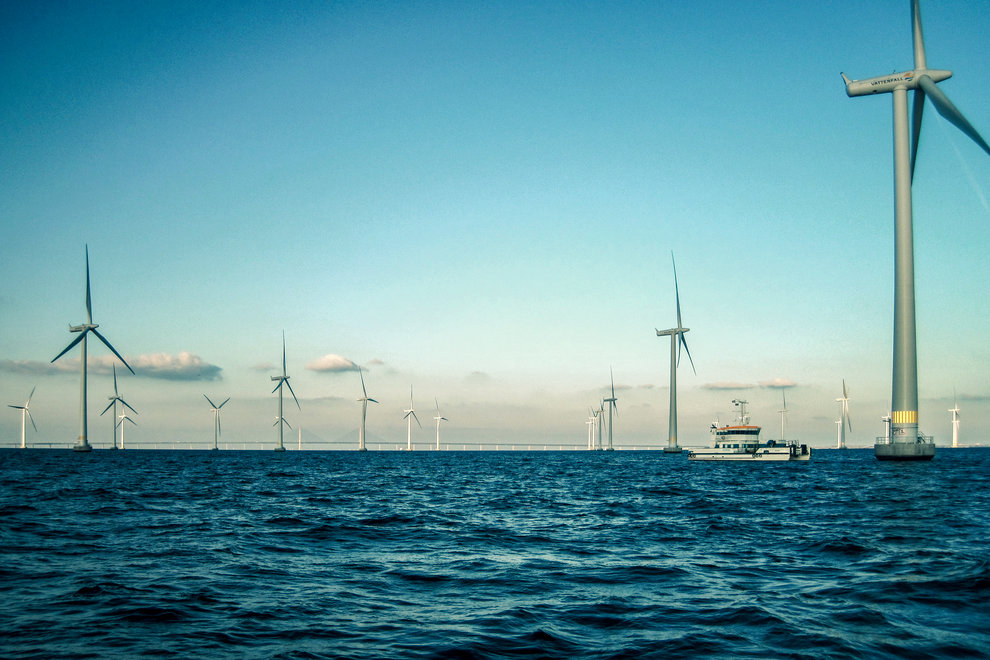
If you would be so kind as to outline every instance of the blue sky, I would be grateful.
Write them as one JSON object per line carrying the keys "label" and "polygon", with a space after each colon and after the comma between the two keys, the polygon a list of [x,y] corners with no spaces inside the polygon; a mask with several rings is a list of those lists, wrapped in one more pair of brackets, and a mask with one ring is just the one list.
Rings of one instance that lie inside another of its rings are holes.
{"label": "blue sky", "polygon": [[[406,439],[402,417],[411,384],[425,428],[415,441],[431,442],[435,397],[445,417],[444,442],[585,443],[588,408],[598,404],[613,368],[620,406],[615,441],[638,445],[666,443],[669,340],[654,333],[675,323],[670,251],[676,254],[683,316],[697,375],[684,363],[679,372],[680,442],[704,445],[711,420],[728,420],[733,397],[749,399],[755,421],[776,433],[782,386],[787,386],[789,434],[823,447],[833,443],[842,379],[851,389],[852,445],[871,446],[890,398],[893,220],[890,96],[847,99],[838,72],[862,79],[913,67],[908,2],[764,2],[65,3],[0,8],[0,122],[5,142],[0,154],[0,393],[4,404],[22,404],[32,386],[39,441],[74,442],[78,417],[76,352],[47,364],[72,338],[66,326],[84,322],[84,244],[90,247],[94,319],[139,374],[120,378],[121,393],[140,413],[129,443],[211,443],[213,417],[201,394],[225,398],[223,438],[233,445],[271,446],[276,403],[269,390],[286,332],[288,370],[303,409],[286,415],[312,442],[357,437],[360,385],[353,363],[367,368],[370,437],[389,446]],[[914,187],[921,428],[946,443],[953,388],[959,395],[965,441],[982,443],[990,411],[986,245],[990,245],[990,158],[928,106]],[[929,66],[955,71],[941,87],[985,137],[990,137],[987,3],[950,1],[922,5]],[[111,388],[108,351],[91,348],[90,440],[109,443],[109,420],[97,417]],[[0,420],[2,443],[15,441],[21,420],[11,409]]]}

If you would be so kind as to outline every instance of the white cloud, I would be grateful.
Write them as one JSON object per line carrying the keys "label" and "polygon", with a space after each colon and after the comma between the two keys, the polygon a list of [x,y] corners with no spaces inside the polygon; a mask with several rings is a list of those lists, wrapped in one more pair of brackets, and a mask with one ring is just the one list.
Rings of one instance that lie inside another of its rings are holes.
{"label": "white cloud", "polygon": [[339,355],[333,354],[328,354],[312,361],[306,365],[307,369],[318,372],[328,372],[332,373],[358,371],[358,366],[352,361]]}
{"label": "white cloud", "polygon": [[757,386],[753,384],[747,384],[731,382],[716,382],[714,383],[708,383],[702,386],[703,389],[716,390],[744,390],[753,389]]}
{"label": "white cloud", "polygon": [[783,389],[796,387],[797,383],[792,380],[778,377],[767,381],[760,381],[759,386],[763,388]]}
{"label": "white cloud", "polygon": [[[222,369],[218,366],[207,363],[199,357],[188,352],[181,352],[177,355],[162,353],[125,357],[137,376],[169,380],[199,381],[220,380]],[[0,371],[24,374],[51,375],[79,372],[79,358],[60,359],[54,363],[32,361],[0,360]],[[114,356],[97,356],[89,358],[87,373],[94,375],[107,375],[111,373],[114,365],[118,365],[118,371],[126,370]]]}

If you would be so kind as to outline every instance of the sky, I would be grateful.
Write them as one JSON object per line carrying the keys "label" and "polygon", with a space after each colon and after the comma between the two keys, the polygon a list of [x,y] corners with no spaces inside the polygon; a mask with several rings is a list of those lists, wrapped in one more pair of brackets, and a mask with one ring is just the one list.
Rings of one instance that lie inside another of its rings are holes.
{"label": "sky", "polygon": [[[405,445],[410,388],[423,429],[413,426],[413,441],[420,449],[435,441],[434,415],[440,405],[443,446],[585,446],[589,412],[609,390],[611,369],[618,401],[613,442],[621,446],[663,446],[667,442],[669,339],[654,332],[677,324],[671,254],[676,258],[681,310],[694,367],[684,357],[678,370],[679,442],[707,445],[711,423],[732,421],[734,399],[745,399],[765,435],[779,437],[782,396],[787,395],[787,436],[818,447],[834,446],[843,379],[851,396],[849,446],[872,446],[889,409],[893,304],[893,187],[890,95],[847,98],[839,73],[866,78],[914,68],[908,1],[657,2],[65,2],[0,4],[0,404],[21,405],[35,386],[27,443],[73,444],[78,434],[78,348],[49,363],[72,339],[67,326],[85,322],[85,248],[89,249],[94,323],[137,372],[118,371],[119,392],[139,413],[127,430],[128,446],[212,447],[213,415],[203,396],[224,400],[222,446],[271,449],[276,439],[274,382],[285,336],[287,373],[301,408],[289,401],[286,418],[309,448],[343,448],[356,444],[363,367],[369,395],[369,448]],[[928,105],[913,186],[921,431],[947,445],[953,396],[960,406],[962,444],[983,444],[990,419],[988,260],[990,234],[990,158]],[[990,59],[985,54],[990,15],[986,1],[949,0],[921,5],[929,66],[955,72],[940,87],[984,137],[990,138]],[[99,415],[113,389],[110,351],[90,341],[89,440],[96,448],[111,443],[111,421]],[[3,408],[0,446],[19,442],[20,411]]]}

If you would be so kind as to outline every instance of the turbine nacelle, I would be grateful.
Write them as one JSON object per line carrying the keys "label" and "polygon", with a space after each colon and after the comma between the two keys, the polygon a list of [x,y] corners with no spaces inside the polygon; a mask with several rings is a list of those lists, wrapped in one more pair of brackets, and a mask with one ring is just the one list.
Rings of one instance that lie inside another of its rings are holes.
{"label": "turbine nacelle", "polygon": [[69,328],[70,332],[76,333],[81,332],[85,332],[99,327],[100,324],[88,323],[75,326],[70,325]]}
{"label": "turbine nacelle", "polygon": [[952,76],[952,72],[947,70],[917,69],[913,70],[860,80],[851,80],[845,73],[841,74],[845,84],[847,96],[851,97],[885,93],[890,93],[899,88],[910,90],[917,89],[919,85],[919,81],[923,76],[930,78],[932,82],[936,83],[944,81]]}

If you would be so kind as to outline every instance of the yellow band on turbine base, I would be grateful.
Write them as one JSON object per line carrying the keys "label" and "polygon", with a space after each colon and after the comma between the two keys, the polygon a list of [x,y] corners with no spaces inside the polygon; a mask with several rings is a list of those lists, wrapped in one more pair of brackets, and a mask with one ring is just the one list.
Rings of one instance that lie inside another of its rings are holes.
{"label": "yellow band on turbine base", "polygon": [[917,424],[918,420],[918,411],[894,411],[892,415],[892,421],[896,424]]}

